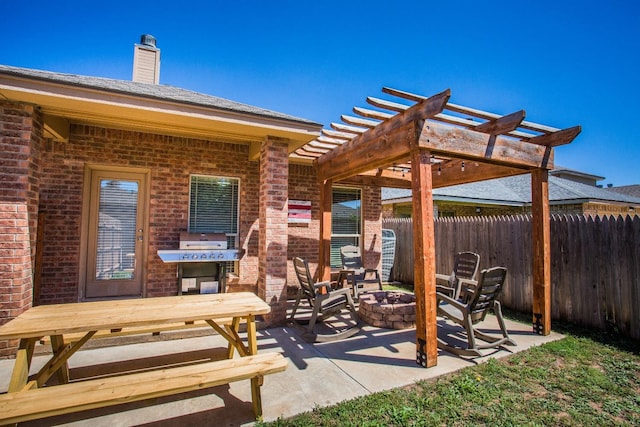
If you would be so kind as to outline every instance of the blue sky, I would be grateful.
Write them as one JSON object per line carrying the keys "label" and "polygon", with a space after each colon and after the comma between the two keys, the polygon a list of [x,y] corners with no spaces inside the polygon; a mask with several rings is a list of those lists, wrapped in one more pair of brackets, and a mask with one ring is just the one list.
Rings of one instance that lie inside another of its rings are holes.
{"label": "blue sky", "polygon": [[37,0],[28,2],[8,1],[0,3],[0,64],[61,72],[131,80],[133,47],[143,33],[155,36],[161,52],[160,82],[302,117],[328,126],[356,106],[366,107],[366,96],[386,97],[380,92],[383,85],[430,96],[450,87],[451,102],[500,114],[525,109],[527,120],[560,128],[582,125],[583,131],[572,144],[556,148],[556,164],[606,177],[600,184],[627,185],[640,183],[640,142],[637,136],[640,93],[640,1],[582,1],[395,1],[340,2],[330,1],[184,1],[94,2]]}

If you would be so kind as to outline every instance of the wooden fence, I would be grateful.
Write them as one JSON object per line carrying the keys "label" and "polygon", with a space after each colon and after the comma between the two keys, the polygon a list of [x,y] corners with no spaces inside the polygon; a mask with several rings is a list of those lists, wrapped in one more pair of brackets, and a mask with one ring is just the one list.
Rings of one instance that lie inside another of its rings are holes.
{"label": "wooden fence", "polygon": [[[600,329],[613,329],[635,339],[640,339],[640,217],[587,217],[580,215],[554,215],[551,219],[551,318]],[[532,312],[532,259],[531,216],[504,217],[469,217],[437,219],[435,223],[436,265],[437,272],[451,273],[454,253],[469,250],[480,254],[480,269],[496,266],[505,266],[508,270],[507,282],[501,298],[503,305],[521,312]],[[413,283],[413,228],[411,219],[385,219],[382,226],[396,232],[396,255],[389,280]]]}

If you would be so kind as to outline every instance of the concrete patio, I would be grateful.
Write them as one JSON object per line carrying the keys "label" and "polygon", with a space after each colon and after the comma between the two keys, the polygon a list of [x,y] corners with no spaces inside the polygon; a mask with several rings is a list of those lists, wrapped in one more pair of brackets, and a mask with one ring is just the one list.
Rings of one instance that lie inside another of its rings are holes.
{"label": "concrete patio", "polygon": [[[265,421],[291,417],[319,406],[326,406],[371,393],[412,384],[419,380],[430,379],[494,358],[504,357],[531,347],[562,338],[558,333],[547,336],[534,335],[531,326],[507,320],[507,329],[519,346],[497,351],[485,350],[486,356],[469,361],[440,350],[437,367],[423,369],[415,363],[415,329],[393,330],[366,326],[355,336],[339,342],[310,344],[301,339],[298,329],[292,326],[258,330],[259,352],[281,352],[290,360],[286,372],[266,376],[262,388],[262,397]],[[104,427],[143,425],[166,426],[251,426],[254,422],[251,406],[249,380],[203,391],[60,416],[20,425],[58,425]],[[171,339],[158,339],[148,342],[129,343],[80,351],[71,358],[71,374],[73,378],[106,374],[110,372],[171,363],[181,363],[223,356],[226,345],[222,338],[207,331],[206,335]],[[14,360],[0,360],[0,391],[6,391]],[[494,332],[497,324],[494,317],[488,316],[483,329]],[[446,334],[446,328],[453,328],[438,318],[439,330]],[[42,357],[35,356],[32,370],[37,370]]]}

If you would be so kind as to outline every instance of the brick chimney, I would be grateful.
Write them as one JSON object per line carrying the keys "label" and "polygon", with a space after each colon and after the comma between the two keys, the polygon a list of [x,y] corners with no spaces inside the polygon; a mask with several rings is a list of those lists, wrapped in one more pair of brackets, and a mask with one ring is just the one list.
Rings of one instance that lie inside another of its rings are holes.
{"label": "brick chimney", "polygon": [[140,44],[135,44],[134,49],[133,76],[133,81],[137,82],[155,84],[159,84],[160,60],[160,51],[156,46],[156,39],[152,36],[144,33],[141,37]]}

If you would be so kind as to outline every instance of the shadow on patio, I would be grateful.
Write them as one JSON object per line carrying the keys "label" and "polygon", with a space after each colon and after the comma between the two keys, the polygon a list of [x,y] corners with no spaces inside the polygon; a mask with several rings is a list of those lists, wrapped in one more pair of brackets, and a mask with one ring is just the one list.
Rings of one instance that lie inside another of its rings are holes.
{"label": "shadow on patio", "polygon": [[[356,335],[343,341],[311,344],[304,341],[296,328],[291,326],[258,330],[259,352],[281,351],[290,361],[287,371],[265,377],[262,394],[265,421],[269,421],[312,410],[315,406],[325,406],[371,393],[412,384],[420,380],[434,378],[493,357],[501,357],[563,337],[554,333],[545,337],[533,334],[531,326],[507,320],[507,328],[519,346],[497,351],[489,350],[482,353],[488,355],[478,359],[466,360],[439,350],[438,365],[426,370],[415,363],[415,329],[393,330],[366,326]],[[249,381],[242,381],[229,385],[186,394],[45,419],[23,425],[90,425],[94,427],[119,425],[189,426],[216,425],[239,426],[253,424]],[[135,369],[169,363],[188,363],[220,355],[226,346],[225,341],[216,334],[197,337],[98,348],[77,352],[70,361],[73,376],[103,375],[114,369]],[[0,360],[0,381],[8,381],[13,360]],[[444,322],[439,318],[439,333],[455,335]],[[485,322],[488,331],[493,333],[496,323],[495,318],[488,316]],[[38,369],[38,357],[34,357],[33,369]],[[7,384],[1,382],[0,390],[6,390]]]}

